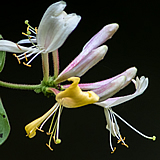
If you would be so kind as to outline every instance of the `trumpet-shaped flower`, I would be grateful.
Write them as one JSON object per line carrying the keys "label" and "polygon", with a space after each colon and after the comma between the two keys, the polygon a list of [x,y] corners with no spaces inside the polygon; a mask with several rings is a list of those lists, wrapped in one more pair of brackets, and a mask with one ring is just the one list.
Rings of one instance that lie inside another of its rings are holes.
{"label": "trumpet-shaped flower", "polygon": [[[120,104],[136,97],[142,94],[146,89],[148,85],[148,78],[143,77],[143,76],[139,79],[138,77],[134,80],[137,70],[135,67],[131,67],[122,73],[112,78],[93,83],[80,83],[80,77],[86,73],[89,69],[103,59],[108,49],[107,45],[102,45],[105,41],[112,37],[117,30],[119,26],[115,23],[104,26],[94,37],[92,37],[83,48],[82,52],[54,79],[54,84],[58,85],[63,90],[59,90],[55,88],[49,87],[48,90],[56,95],[55,100],[56,98],[57,103],[45,114],[41,117],[32,122],[25,127],[28,136],[31,138],[35,135],[37,129],[42,131],[42,128],[48,119],[53,115],[53,118],[48,132],[47,132],[50,136],[48,147],[52,150],[51,146],[51,142],[52,136],[55,143],[58,144],[62,141],[59,138],[59,131],[60,115],[62,111],[63,107],[70,108],[74,108],[81,107],[88,104],[95,104],[104,108],[104,112],[106,117],[107,124],[106,128],[110,131],[110,146],[112,151],[111,153],[115,152],[116,147],[113,148],[111,141],[111,135],[117,137],[119,143],[127,147],[129,146],[125,142],[125,138],[121,138],[120,129],[115,118],[118,117],[130,127],[138,133],[147,138],[155,140],[155,136],[151,137],[146,136],[133,127],[112,110],[112,107]],[[127,96],[112,98],[111,97],[129,84],[132,81],[135,85],[136,91],[132,94]],[[62,85],[60,83],[68,80],[73,82],[72,84]],[[58,68],[59,62],[56,62],[57,66],[54,66]],[[59,110],[56,116],[56,112],[59,108]]]}
{"label": "trumpet-shaped flower", "polygon": [[[46,54],[54,51],[61,47],[64,42],[71,32],[75,29],[81,18],[81,17],[75,14],[76,13],[70,14],[68,14],[64,11],[63,11],[66,6],[66,4],[63,0],[58,2],[53,4],[48,8],[43,16],[39,25],[38,29],[38,31],[36,27],[35,29],[28,24],[28,20],[24,22],[28,25],[27,29],[27,33],[22,33],[27,36],[28,36],[28,39],[25,39],[18,42],[18,44],[13,42],[6,40],[0,40],[0,51],[4,51],[16,53],[23,53],[19,55],[14,54],[17,58],[20,64],[20,60],[25,59],[26,59],[27,63],[24,63],[25,65],[30,66],[31,61],[40,54]],[[33,45],[30,47],[26,47],[19,45],[25,43],[30,43]],[[35,34],[37,35],[32,37],[31,32]],[[32,56],[32,58],[28,61],[27,57],[29,57]],[[36,42],[37,44],[34,43]]]}
{"label": "trumpet-shaped flower", "polygon": [[[66,3],[62,0],[51,5],[45,12],[37,29],[30,26],[27,20],[24,22],[28,25],[27,29],[27,33],[21,33],[28,37],[28,39],[24,39],[16,43],[6,40],[0,40],[0,51],[6,51],[16,53],[22,53],[19,55],[13,54],[18,59],[19,63],[23,58],[28,62],[24,65],[30,66],[31,61],[40,54],[42,55],[43,75],[44,73],[43,81],[36,89],[55,96],[56,103],[50,110],[40,117],[25,126],[26,133],[29,138],[33,138],[36,134],[36,131],[39,130],[43,132],[42,128],[49,118],[53,117],[47,134],[51,136],[47,145],[52,151],[51,144],[52,137],[56,145],[60,143],[59,134],[60,117],[64,106],[65,108],[75,108],[84,106],[90,104],[94,104],[103,107],[107,123],[106,127],[110,133],[110,146],[113,154],[116,149],[117,148],[112,146],[111,135],[117,138],[119,143],[127,147],[129,146],[125,142],[125,138],[122,138],[116,118],[117,117],[139,134],[146,138],[156,140],[156,136],[150,137],[145,135],[137,130],[112,110],[112,107],[118,105],[134,98],[142,94],[148,86],[148,79],[143,76],[139,79],[138,77],[134,79],[136,75],[137,71],[136,67],[132,67],[118,75],[108,79],[93,83],[80,83],[80,77],[84,74],[101,60],[102,60],[108,51],[108,47],[102,44],[112,37],[119,27],[118,23],[113,23],[105,26],[94,36],[86,43],[81,52],[59,75],[59,63],[58,50],[62,45],[69,35],[77,26],[81,18],[75,14],[67,14],[64,10]],[[115,94],[132,82],[134,83],[136,91],[132,94],[126,96],[110,98]],[[49,78],[49,72],[48,53],[52,52],[54,67],[54,76]],[[30,47],[20,46],[25,43],[29,43],[33,45]],[[66,81],[73,82],[70,84],[62,85],[61,83]],[[28,57],[32,57],[29,61],[28,61]],[[32,32],[35,36],[31,35]]]}

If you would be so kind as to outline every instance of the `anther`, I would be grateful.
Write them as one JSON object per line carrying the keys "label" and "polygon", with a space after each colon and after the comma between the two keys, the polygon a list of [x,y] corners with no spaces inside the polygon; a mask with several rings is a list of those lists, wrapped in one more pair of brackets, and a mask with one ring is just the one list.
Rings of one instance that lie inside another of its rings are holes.
{"label": "anther", "polygon": [[26,67],[31,67],[31,65],[27,64],[24,62],[23,61],[23,65],[28,66]]}
{"label": "anther", "polygon": [[116,142],[118,143],[122,142],[122,139],[124,142],[125,138],[125,136],[123,140],[121,135],[120,134],[120,139]]}
{"label": "anther", "polygon": [[28,36],[26,33],[22,32],[22,34]]}
{"label": "anther", "polygon": [[36,128],[37,130],[41,132],[44,132],[44,130],[42,130],[37,127]]}
{"label": "anther", "polygon": [[15,56],[17,58],[19,65],[21,63],[17,55],[15,54],[12,55]]}
{"label": "anther", "polygon": [[25,60],[28,61],[28,60],[25,52],[24,56],[25,54]]}
{"label": "anther", "polygon": [[52,151],[54,150],[46,143],[47,147]]}
{"label": "anther", "polygon": [[115,146],[113,150],[111,153],[112,154],[115,152],[116,148]]}
{"label": "anther", "polygon": [[35,29],[36,35],[38,30],[36,26]]}
{"label": "anther", "polygon": [[29,31],[29,25],[27,28],[27,31]]}
{"label": "anther", "polygon": [[126,144],[124,143],[120,143],[123,145],[127,147],[128,148],[130,147]]}
{"label": "anther", "polygon": [[46,132],[47,135],[51,135],[52,133],[53,132],[49,133],[51,132]]}

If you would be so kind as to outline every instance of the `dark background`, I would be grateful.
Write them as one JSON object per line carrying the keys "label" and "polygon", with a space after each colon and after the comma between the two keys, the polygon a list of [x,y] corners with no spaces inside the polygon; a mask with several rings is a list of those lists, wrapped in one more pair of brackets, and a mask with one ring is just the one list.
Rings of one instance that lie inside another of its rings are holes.
{"label": "dark background", "polygon": [[[59,145],[52,145],[55,151],[51,152],[44,143],[48,142],[48,137],[43,133],[37,132],[37,136],[32,139],[27,138],[24,130],[24,126],[33,120],[45,113],[56,101],[52,98],[43,97],[43,94],[37,94],[31,91],[22,91],[3,88],[0,88],[0,94],[11,124],[11,132],[7,140],[0,148],[0,159],[8,159],[13,158],[19,160],[47,159],[62,160],[110,160],[121,159],[138,160],[142,159],[149,160],[157,160],[160,156],[159,145],[160,127],[159,123],[160,119],[159,115],[160,111],[159,92],[160,87],[159,80],[160,77],[159,72],[160,67],[159,63],[160,19],[160,10],[159,12],[160,3],[155,1],[114,1],[104,0],[92,1],[80,0],[82,1],[69,0],[65,11],[68,13],[75,13],[81,15],[82,19],[78,26],[59,50],[60,54],[60,62],[61,72],[78,54],[82,49],[83,45],[106,24],[117,22],[121,26],[112,39],[105,43],[110,48],[104,60],[94,67],[81,78],[81,82],[92,82],[108,78],[122,72],[128,68],[134,66],[138,68],[137,76],[144,76],[149,77],[149,86],[144,94],[128,102],[112,108],[131,124],[144,133],[151,136],[156,134],[157,138],[155,142],[146,139],[140,136],[128,127],[122,122],[118,120],[122,135],[126,137],[126,142],[129,146],[128,149],[116,143],[116,139],[112,138],[113,146],[117,147],[116,152],[111,156],[109,144],[109,132],[105,129],[106,123],[103,108],[93,105],[91,105],[76,109],[68,109],[64,108],[61,118],[60,129],[60,137],[63,142]],[[26,26],[24,22],[27,18],[32,26],[38,26],[42,16],[48,6],[55,2],[50,0],[42,1],[21,1],[8,1],[1,3],[0,26],[0,32],[5,39],[16,42],[25,37],[20,33],[26,31]],[[31,68],[18,64],[17,60],[8,52],[4,69],[0,76],[1,80],[17,83],[39,84],[42,79],[41,57],[40,56],[33,61]],[[134,86],[131,84],[115,96],[126,95],[134,92]],[[48,130],[49,121],[43,129]]]}

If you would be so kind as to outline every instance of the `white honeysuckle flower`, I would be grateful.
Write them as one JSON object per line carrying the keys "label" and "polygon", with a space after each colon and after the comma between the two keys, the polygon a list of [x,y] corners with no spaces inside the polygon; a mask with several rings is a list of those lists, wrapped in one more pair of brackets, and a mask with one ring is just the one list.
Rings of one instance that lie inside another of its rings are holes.
{"label": "white honeysuckle flower", "polygon": [[[27,64],[25,64],[29,66],[30,62],[37,56],[42,53],[43,54],[55,51],[56,50],[60,47],[61,47],[64,42],[71,32],[75,29],[81,19],[82,18],[74,13],[72,14],[68,14],[62,10],[66,7],[66,3],[63,1],[59,1],[59,2],[52,4],[47,10],[42,18],[42,19],[38,28],[38,30],[31,27],[28,23],[28,21],[24,21],[28,26],[26,35],[28,36],[29,40],[23,40],[18,42],[18,44],[12,42],[7,40],[0,40],[0,51],[4,51],[18,53],[24,53],[15,57],[17,57],[19,61],[23,59],[25,59],[31,56],[33,56]],[[18,45],[24,43],[28,43],[29,41],[34,45],[30,47],[25,47]],[[30,35],[31,31],[32,32],[36,34],[36,39],[35,36]],[[36,40],[37,44],[33,44]],[[32,40],[33,37],[33,42]]]}
{"label": "white honeysuckle flower", "polygon": [[125,96],[112,98],[109,98],[101,102],[97,102],[94,104],[104,107],[104,111],[107,123],[106,129],[107,128],[110,132],[110,145],[112,152],[110,153],[114,153],[116,147],[113,148],[111,141],[111,134],[118,139],[118,143],[122,142],[122,145],[125,145],[127,147],[129,146],[124,142],[125,138],[123,140],[120,133],[119,127],[117,123],[116,118],[117,116],[120,119],[131,128],[139,134],[144,137],[150,139],[155,140],[156,138],[155,136],[151,137],[145,135],[136,129],[127,122],[116,113],[112,110],[112,107],[120,104],[130,100],[140,95],[145,91],[148,86],[148,78],[146,78],[143,76],[139,79],[137,76],[135,81],[133,78],[132,81],[135,85],[136,90],[133,94]]}

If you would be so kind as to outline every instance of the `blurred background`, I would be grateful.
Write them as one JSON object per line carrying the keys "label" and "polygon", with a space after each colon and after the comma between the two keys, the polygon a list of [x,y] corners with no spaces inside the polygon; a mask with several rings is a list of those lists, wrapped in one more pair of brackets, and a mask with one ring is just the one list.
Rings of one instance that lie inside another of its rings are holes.
{"label": "blurred background", "polygon": [[[156,135],[158,139],[154,142],[140,136],[118,119],[117,119],[122,135],[126,137],[126,143],[130,146],[127,148],[118,144],[116,138],[112,138],[113,145],[117,148],[114,154],[111,154],[111,150],[109,144],[109,132],[105,129],[106,123],[103,108],[94,105],[90,105],[76,109],[64,109],[62,113],[60,127],[60,137],[63,142],[59,145],[52,144],[53,152],[48,149],[45,144],[48,143],[49,138],[46,134],[38,132],[36,136],[32,140],[27,137],[24,129],[25,125],[42,115],[55,104],[54,98],[50,98],[44,97],[42,93],[38,94],[31,91],[24,91],[5,88],[0,87],[0,96],[5,107],[11,126],[11,131],[8,139],[0,148],[0,153],[1,159],[9,159],[13,158],[19,160],[35,159],[74,160],[92,160],[121,159],[138,160],[143,158],[146,160],[157,160],[160,156],[159,148],[160,144],[159,138],[160,134],[160,115],[160,106],[159,95],[160,85],[159,81],[160,77],[159,70],[160,70],[159,57],[160,17],[160,1],[126,1],[128,0],[114,1],[105,0],[92,1],[80,0],[82,1],[67,0],[67,6],[65,10],[68,13],[75,13],[82,16],[81,21],[77,27],[59,50],[60,54],[60,70],[62,71],[81,51],[86,42],[104,26],[110,23],[118,23],[120,27],[116,34],[110,40],[105,43],[109,48],[108,52],[104,60],[100,62],[90,70],[81,78],[81,82],[93,82],[109,78],[118,74],[130,67],[136,66],[138,70],[137,76],[145,76],[149,78],[149,85],[144,94],[130,101],[113,108],[112,109],[136,128],[147,135],[151,136]],[[34,27],[38,26],[42,16],[48,6],[55,2],[50,0],[42,1],[16,1],[6,1],[1,4],[0,17],[1,24],[0,27],[0,34],[2,34],[4,39],[16,42],[25,38],[20,32],[26,32],[25,20],[29,20],[30,25]],[[5,67],[0,76],[1,80],[14,83],[29,84],[39,84],[42,78],[41,56],[37,57],[31,64],[31,68],[18,64],[17,60],[11,53],[7,53]],[[126,95],[134,92],[134,85],[131,84],[114,96]],[[48,122],[44,128],[47,132],[50,123]],[[53,70],[51,69],[50,74],[53,75]],[[52,68],[52,59],[50,62]]]}

